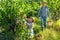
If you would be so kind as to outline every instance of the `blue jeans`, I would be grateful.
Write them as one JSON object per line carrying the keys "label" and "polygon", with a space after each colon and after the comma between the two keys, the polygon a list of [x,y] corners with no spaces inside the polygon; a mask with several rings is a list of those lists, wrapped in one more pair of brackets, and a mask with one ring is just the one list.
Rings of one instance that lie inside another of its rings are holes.
{"label": "blue jeans", "polygon": [[47,17],[43,16],[42,18],[41,16],[41,20],[42,26],[41,24],[42,28],[46,27],[46,21]]}

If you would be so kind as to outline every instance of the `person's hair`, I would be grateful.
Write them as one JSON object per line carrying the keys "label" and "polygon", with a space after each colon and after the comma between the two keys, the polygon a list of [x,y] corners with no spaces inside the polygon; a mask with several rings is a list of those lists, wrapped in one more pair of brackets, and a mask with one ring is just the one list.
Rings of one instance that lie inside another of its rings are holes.
{"label": "person's hair", "polygon": [[34,19],[32,19],[32,22],[34,22]]}
{"label": "person's hair", "polygon": [[33,23],[34,21],[33,17],[32,19],[31,17],[32,21]]}

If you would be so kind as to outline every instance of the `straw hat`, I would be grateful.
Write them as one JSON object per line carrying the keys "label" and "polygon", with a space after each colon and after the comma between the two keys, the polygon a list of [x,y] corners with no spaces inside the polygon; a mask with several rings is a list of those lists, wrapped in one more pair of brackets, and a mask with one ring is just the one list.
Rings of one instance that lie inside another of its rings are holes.
{"label": "straw hat", "polygon": [[47,4],[47,1],[45,0],[43,0],[42,4],[43,2],[43,4]]}

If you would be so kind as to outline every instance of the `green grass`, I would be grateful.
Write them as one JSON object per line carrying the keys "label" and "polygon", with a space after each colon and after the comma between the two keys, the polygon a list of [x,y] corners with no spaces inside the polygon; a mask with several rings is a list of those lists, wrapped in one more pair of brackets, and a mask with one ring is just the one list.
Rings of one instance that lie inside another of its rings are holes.
{"label": "green grass", "polygon": [[[27,32],[27,30],[26,30],[25,26],[23,27],[23,30],[22,27],[19,26],[19,27],[17,28],[16,34],[13,34],[13,32],[10,30],[10,31],[6,30],[3,31],[3,28],[0,29],[2,31],[0,32],[0,40],[27,40],[28,39],[28,40],[60,40],[60,30],[59,30],[60,28],[58,26],[57,27],[55,23],[53,27],[51,26],[51,27],[49,27],[47,26],[47,28],[44,29],[42,32],[40,24],[41,25],[41,22],[40,19],[35,18],[35,22],[34,22],[34,33],[35,33],[34,38],[29,38],[30,37],[29,31]],[[28,33],[28,34],[27,34]],[[3,39],[4,38],[4,39]]]}

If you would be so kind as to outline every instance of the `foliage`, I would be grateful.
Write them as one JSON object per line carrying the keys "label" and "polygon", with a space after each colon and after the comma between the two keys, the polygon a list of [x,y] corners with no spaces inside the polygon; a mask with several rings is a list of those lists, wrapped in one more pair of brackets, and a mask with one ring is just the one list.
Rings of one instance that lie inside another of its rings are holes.
{"label": "foliage", "polygon": [[[26,15],[28,17],[30,16],[30,14],[34,17],[35,22],[34,21],[35,25],[34,25],[34,33],[35,33],[35,35],[37,34],[41,31],[40,28],[41,27],[41,20],[40,19],[39,20],[37,16],[38,16],[38,11],[41,8],[42,5],[41,4],[43,0],[2,0],[0,1],[0,28],[2,29],[0,31],[1,33],[5,33],[3,35],[5,35],[7,37],[5,38],[6,40],[12,40],[15,39],[15,40],[26,40],[31,38],[29,38],[30,37],[30,34],[29,33],[30,31],[28,30],[28,33],[26,29],[26,24],[24,23],[23,18],[24,15]],[[54,23],[53,24],[54,27],[53,28],[52,27],[51,28],[55,30],[48,30],[48,27],[47,30],[44,30],[43,32],[41,32],[41,35],[44,36],[45,38],[42,39],[42,40],[50,40],[51,39],[51,40],[59,40],[60,36],[59,34],[56,35],[56,31],[55,31],[56,29],[60,28],[60,19],[59,19],[60,18],[60,14],[59,14],[60,13],[60,1],[59,0],[46,0],[47,3],[47,6],[48,6],[50,13],[50,18],[51,18],[51,20],[53,20]],[[16,28],[16,34],[13,34],[12,30],[9,30],[12,29],[12,27],[15,27],[17,25],[17,23],[16,23],[18,21],[19,18],[20,22],[18,24],[17,28]],[[22,22],[22,24],[23,26],[20,25],[21,23],[20,22]],[[55,22],[58,22],[55,24]],[[59,26],[59,27],[56,27]],[[59,31],[59,30],[56,30]],[[13,37],[10,37],[13,36]],[[36,40],[33,38],[33,39]],[[14,38],[12,39],[12,38]],[[3,40],[1,39],[1,40]],[[58,19],[59,19],[59,20]],[[58,25],[59,24],[59,25]],[[46,33],[47,32],[47,33]],[[27,34],[28,34],[28,35]],[[8,37],[9,36],[9,37]],[[46,36],[46,37],[45,37]],[[32,39],[31,40],[32,40]]]}

